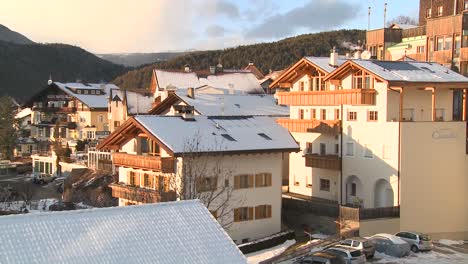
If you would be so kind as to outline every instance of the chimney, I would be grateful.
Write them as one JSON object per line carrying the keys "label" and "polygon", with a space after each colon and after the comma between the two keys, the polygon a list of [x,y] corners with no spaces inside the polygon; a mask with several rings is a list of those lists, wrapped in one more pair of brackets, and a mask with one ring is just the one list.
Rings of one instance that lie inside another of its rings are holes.
{"label": "chimney", "polygon": [[174,105],[173,108],[176,116],[180,116],[183,119],[187,121],[194,121],[194,107],[189,105]]}
{"label": "chimney", "polygon": [[361,52],[362,51],[358,50],[354,53],[354,59],[361,59]]}
{"label": "chimney", "polygon": [[210,66],[209,69],[211,74],[216,74],[216,66]]}
{"label": "chimney", "polygon": [[195,89],[193,88],[188,88],[187,95],[189,98],[195,99]]}
{"label": "chimney", "polygon": [[330,55],[330,60],[329,64],[333,67],[338,67],[338,61],[337,63],[338,57],[338,52],[337,54],[336,49],[334,46],[333,48]]}
{"label": "chimney", "polygon": [[189,64],[186,64],[184,67],[184,71],[188,73],[189,72],[191,72],[191,69]]}
{"label": "chimney", "polygon": [[223,72],[223,65],[220,63],[218,63],[216,67],[216,72]]}

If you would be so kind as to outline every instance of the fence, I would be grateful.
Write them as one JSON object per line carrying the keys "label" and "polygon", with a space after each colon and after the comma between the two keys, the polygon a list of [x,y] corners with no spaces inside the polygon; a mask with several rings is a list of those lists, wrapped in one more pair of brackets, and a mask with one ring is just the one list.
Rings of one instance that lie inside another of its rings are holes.
{"label": "fence", "polygon": [[359,212],[359,219],[362,220],[374,219],[383,218],[393,218],[400,217],[400,206],[397,206],[393,207],[374,208],[364,209],[360,209]]}
{"label": "fence", "polygon": [[111,153],[109,152],[104,151],[88,150],[88,167],[92,169],[98,169],[108,171],[112,171],[112,166]]}
{"label": "fence", "polygon": [[282,206],[283,210],[292,210],[300,212],[305,212],[313,214],[322,216],[326,216],[336,218],[339,216],[339,207],[337,203],[327,202],[319,200],[309,200],[290,198],[284,198],[283,196],[282,202]]}

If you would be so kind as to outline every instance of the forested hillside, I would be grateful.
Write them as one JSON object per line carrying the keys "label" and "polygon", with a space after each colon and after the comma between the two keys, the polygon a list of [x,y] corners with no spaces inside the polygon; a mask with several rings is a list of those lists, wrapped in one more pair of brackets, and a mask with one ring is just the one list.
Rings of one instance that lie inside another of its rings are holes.
{"label": "forested hillside", "polygon": [[335,46],[339,49],[341,54],[347,51],[350,43],[356,44],[360,41],[365,41],[365,31],[361,30],[340,30],[335,31],[301,35],[294,37],[285,39],[275,42],[241,46],[223,50],[201,51],[188,53],[165,62],[151,64],[128,72],[114,80],[115,84],[123,88],[148,88],[151,76],[151,72],[153,68],[170,69],[182,69],[185,64],[189,64],[194,70],[208,69],[210,65],[215,65],[221,62],[225,68],[238,69],[245,67],[249,62],[253,62],[265,75],[270,70],[276,70],[283,69],[291,65],[303,56],[329,56],[330,50]]}

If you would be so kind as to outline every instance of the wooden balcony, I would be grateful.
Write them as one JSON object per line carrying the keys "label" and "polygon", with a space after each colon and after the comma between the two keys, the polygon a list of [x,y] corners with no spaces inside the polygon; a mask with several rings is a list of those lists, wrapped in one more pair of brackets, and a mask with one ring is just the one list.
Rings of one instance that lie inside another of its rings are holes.
{"label": "wooden balcony", "polygon": [[452,54],[451,50],[444,50],[440,51],[434,51],[433,54],[433,58],[432,56],[433,61],[438,63],[443,64],[451,63],[452,59]]}
{"label": "wooden balcony", "polygon": [[285,105],[298,106],[329,105],[338,105],[342,104],[349,105],[375,105],[375,95],[376,91],[373,89],[345,89],[341,90],[316,91],[294,92],[277,92],[279,104]]}
{"label": "wooden balcony", "polygon": [[132,201],[144,203],[154,203],[172,201],[176,201],[176,195],[174,191],[168,192],[161,192],[151,189],[142,188],[138,187],[114,183],[109,185],[112,190],[112,196],[118,198],[126,199]]}
{"label": "wooden balcony", "polygon": [[340,134],[341,122],[338,120],[306,120],[284,119],[276,119],[277,123],[286,128],[291,132],[304,132],[319,133],[332,135],[336,135]]}
{"label": "wooden balcony", "polygon": [[63,113],[73,113],[77,111],[77,108],[75,107],[39,107],[35,106],[31,109],[33,110],[42,112],[46,112]]}
{"label": "wooden balcony", "polygon": [[306,167],[320,168],[324,169],[337,170],[341,170],[341,158],[337,155],[326,155],[310,154],[306,154],[305,157],[305,163]]}
{"label": "wooden balcony", "polygon": [[174,173],[174,160],[172,157],[162,158],[158,156],[149,156],[137,155],[122,153],[117,152],[112,154],[112,159],[114,166],[119,166],[140,169],[158,171],[165,173]]}

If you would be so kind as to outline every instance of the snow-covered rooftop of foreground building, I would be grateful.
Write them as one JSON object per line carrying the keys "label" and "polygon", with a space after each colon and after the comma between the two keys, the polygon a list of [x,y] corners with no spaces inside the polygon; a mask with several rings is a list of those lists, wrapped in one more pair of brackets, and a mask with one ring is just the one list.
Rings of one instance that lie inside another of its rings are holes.
{"label": "snow-covered rooftop of foreground building", "polygon": [[[71,83],[67,83],[53,82],[57,87],[69,95],[74,97],[86,105],[91,108],[108,108],[108,96],[110,89],[120,89],[116,85],[112,84],[93,84]],[[78,89],[99,90],[103,92],[99,94],[91,94],[75,93],[70,89]]]}
{"label": "snow-covered rooftop of foreground building", "polygon": [[[336,67],[331,66],[330,63],[330,58],[328,57],[319,57],[307,56],[305,58],[325,71],[329,73],[336,69]],[[350,59],[342,56],[339,56],[341,57],[337,58],[337,66],[339,66],[341,65],[348,60]]]}
{"label": "snow-covered rooftop of foreground building", "polygon": [[229,94],[219,94],[199,93],[195,92],[195,99],[192,98],[187,95],[187,90],[179,90],[175,92],[179,98],[186,103],[194,107],[199,114],[207,116],[217,116],[221,115],[228,116],[289,116],[289,107],[276,104],[276,99],[270,95],[251,95]]}
{"label": "snow-covered rooftop of foreground building", "polygon": [[[134,118],[152,134],[156,137],[176,155],[188,152],[255,152],[296,151],[300,149],[287,129],[277,124],[273,118],[260,116],[252,117],[231,117],[223,116],[217,117],[195,116],[191,120],[176,116],[165,116],[141,115]],[[197,149],[186,149],[190,143],[198,143]]]}
{"label": "snow-covered rooftop of foreground building", "polygon": [[231,239],[202,203],[197,200],[192,200],[123,207],[106,208],[48,213],[7,216],[0,217],[0,235],[1,239],[0,248],[0,263],[145,263],[247,263],[245,258]]}
{"label": "snow-covered rooftop of foreground building", "polygon": [[407,61],[388,61],[366,60],[352,60],[353,62],[372,73],[388,81],[420,82],[464,82],[468,82],[468,78],[467,78],[460,74],[455,72],[440,64],[431,62]]}

